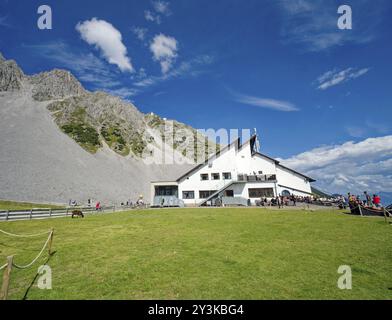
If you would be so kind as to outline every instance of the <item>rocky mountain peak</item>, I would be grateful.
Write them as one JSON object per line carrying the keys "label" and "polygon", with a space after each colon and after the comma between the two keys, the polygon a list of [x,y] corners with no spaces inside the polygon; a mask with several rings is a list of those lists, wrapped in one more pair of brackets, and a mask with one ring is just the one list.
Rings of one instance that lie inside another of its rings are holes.
{"label": "rocky mountain peak", "polygon": [[20,90],[23,86],[23,80],[25,76],[23,72],[14,60],[5,60],[5,59],[0,52],[0,91],[11,91]]}
{"label": "rocky mountain peak", "polygon": [[79,96],[84,94],[87,92],[80,83],[69,71],[57,69],[48,72],[44,72],[34,76],[30,77],[30,81],[33,85],[33,99],[40,101],[45,101],[61,99],[68,97],[75,96]]}

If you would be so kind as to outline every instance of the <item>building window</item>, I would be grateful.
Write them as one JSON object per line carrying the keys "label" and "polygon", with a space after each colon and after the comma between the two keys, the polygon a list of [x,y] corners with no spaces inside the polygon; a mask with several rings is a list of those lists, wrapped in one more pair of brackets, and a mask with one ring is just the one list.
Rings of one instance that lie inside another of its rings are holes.
{"label": "building window", "polygon": [[230,172],[226,172],[224,173],[223,174],[223,179],[226,180],[231,180],[232,178],[231,177],[231,173]]}
{"label": "building window", "polygon": [[195,192],[193,191],[183,191],[183,197],[181,198],[186,199],[195,199]]}
{"label": "building window", "polygon": [[199,191],[199,197],[200,199],[204,199],[208,198],[212,195],[218,191],[214,190],[210,190],[208,191]]}
{"label": "building window", "polygon": [[211,174],[212,180],[220,180],[220,174],[218,173],[213,173]]}
{"label": "building window", "polygon": [[173,196],[178,197],[178,186],[156,186],[155,189],[155,196]]}
{"label": "building window", "polygon": [[248,190],[249,194],[249,198],[261,198],[263,197],[272,198],[274,197],[274,193],[273,188],[249,188]]}
{"label": "building window", "polygon": [[209,175],[207,174],[201,174],[200,177],[201,175],[201,180],[204,181],[210,180],[209,179]]}
{"label": "building window", "polygon": [[234,197],[234,191],[232,190],[226,190],[225,193],[225,197]]}

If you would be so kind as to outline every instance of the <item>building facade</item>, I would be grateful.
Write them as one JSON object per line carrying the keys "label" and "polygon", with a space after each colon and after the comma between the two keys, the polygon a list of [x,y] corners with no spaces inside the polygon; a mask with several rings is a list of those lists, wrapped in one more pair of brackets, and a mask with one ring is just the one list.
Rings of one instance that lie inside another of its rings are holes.
{"label": "building facade", "polygon": [[262,198],[270,199],[280,195],[311,196],[311,184],[315,180],[280,164],[280,162],[259,152],[257,148],[257,136],[253,137],[241,145],[240,138],[210,158],[204,163],[197,166],[179,178],[175,181],[161,182],[151,182],[151,203],[155,206],[193,206],[214,205],[218,203],[229,205],[253,205]]}

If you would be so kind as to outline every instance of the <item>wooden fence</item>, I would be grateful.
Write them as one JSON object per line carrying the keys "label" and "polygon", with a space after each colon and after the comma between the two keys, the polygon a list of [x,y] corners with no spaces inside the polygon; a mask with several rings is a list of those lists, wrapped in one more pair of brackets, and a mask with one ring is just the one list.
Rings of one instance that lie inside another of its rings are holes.
{"label": "wooden fence", "polygon": [[43,219],[72,216],[72,211],[76,210],[80,210],[84,213],[101,213],[116,212],[116,206],[108,206],[106,207],[102,207],[100,211],[96,211],[95,207],[77,207],[58,209],[42,209],[20,210],[12,210],[0,211],[0,221],[9,221],[24,220]]}

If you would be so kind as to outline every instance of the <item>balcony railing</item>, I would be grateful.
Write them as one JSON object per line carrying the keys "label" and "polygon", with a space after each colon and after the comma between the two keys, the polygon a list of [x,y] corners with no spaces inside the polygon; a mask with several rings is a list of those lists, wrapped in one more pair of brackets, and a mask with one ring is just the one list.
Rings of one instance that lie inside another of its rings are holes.
{"label": "balcony railing", "polygon": [[238,174],[237,179],[238,181],[245,182],[276,182],[277,180],[276,176],[275,174],[263,175],[252,175],[242,174]]}

